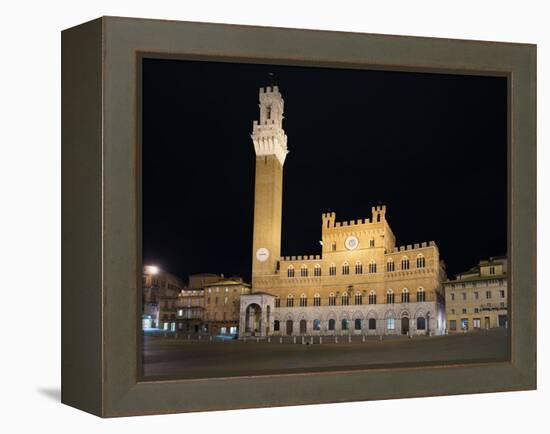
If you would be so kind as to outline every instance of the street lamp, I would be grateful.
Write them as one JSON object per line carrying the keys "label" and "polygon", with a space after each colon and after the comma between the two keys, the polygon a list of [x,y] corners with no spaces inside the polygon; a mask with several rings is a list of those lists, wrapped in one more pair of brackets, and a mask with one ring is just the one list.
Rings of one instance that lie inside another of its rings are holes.
{"label": "street lamp", "polygon": [[159,273],[159,267],[154,265],[149,265],[145,266],[145,273],[148,274],[155,275]]}

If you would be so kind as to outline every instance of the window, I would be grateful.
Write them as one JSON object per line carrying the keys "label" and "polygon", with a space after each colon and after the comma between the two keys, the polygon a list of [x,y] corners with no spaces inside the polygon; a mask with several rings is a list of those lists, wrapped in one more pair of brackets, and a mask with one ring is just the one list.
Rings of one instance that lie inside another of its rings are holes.
{"label": "window", "polygon": [[489,271],[491,275],[495,275],[495,268],[496,267],[492,266],[490,268],[489,266]]}
{"label": "window", "polygon": [[355,265],[355,274],[362,274],[363,272],[362,264],[358,261]]}
{"label": "window", "polygon": [[464,330],[468,330],[468,320],[467,318],[463,318],[462,320],[461,318],[461,329]]}
{"label": "window", "polygon": [[307,307],[307,298],[305,294],[302,294],[300,297],[300,307]]}
{"label": "window", "polygon": [[320,331],[321,329],[321,321],[317,319],[316,318],[313,322],[313,330],[316,331]]}
{"label": "window", "polygon": [[410,297],[409,290],[406,288],[404,288],[401,294],[401,302],[404,303],[409,303],[410,299]]}
{"label": "window", "polygon": [[300,271],[301,277],[308,277],[308,269],[306,265],[302,265]]}
{"label": "window", "polygon": [[505,292],[504,290],[500,290],[500,298],[505,298]]}
{"label": "window", "polygon": [[466,300],[467,299],[467,295],[464,291],[462,294],[462,300]]}
{"label": "window", "polygon": [[477,300],[479,299],[479,292],[475,291],[477,292],[474,292],[474,299]]}
{"label": "window", "polygon": [[386,321],[386,326],[387,330],[395,330],[395,319],[393,318],[388,318]]}
{"label": "window", "polygon": [[375,245],[375,241],[374,239],[370,239],[369,243],[370,247],[374,247]]}
{"label": "window", "polygon": [[274,323],[274,331],[280,331],[280,322],[279,320],[275,320]]}
{"label": "window", "polygon": [[334,294],[335,293],[331,293],[329,296],[329,306],[335,306],[336,304],[336,298]]}
{"label": "window", "polygon": [[404,270],[408,270],[410,267],[409,259],[407,257],[403,257],[401,261],[401,269]]}
{"label": "window", "polygon": [[361,330],[362,326],[361,321],[361,319],[355,319],[354,324],[354,329],[357,330]]}
{"label": "window", "polygon": [[293,278],[294,276],[294,268],[292,265],[288,267],[287,272],[287,277],[289,278]]}
{"label": "window", "polygon": [[359,292],[358,291],[355,295],[355,305],[362,305],[362,294]]}
{"label": "window", "polygon": [[479,308],[474,308],[474,313],[479,313]]}
{"label": "window", "polygon": [[386,264],[386,270],[387,272],[391,272],[395,271],[395,265],[393,261],[393,260],[390,259]]}
{"label": "window", "polygon": [[344,275],[348,275],[349,273],[349,264],[346,262],[345,262],[342,267],[342,274]]}
{"label": "window", "polygon": [[426,298],[424,288],[420,287],[421,288],[418,288],[416,295],[417,302],[425,302],[426,300]]}
{"label": "window", "polygon": [[451,315],[452,313],[454,316],[455,312],[455,309],[451,309],[450,313],[451,311]]}
{"label": "window", "polygon": [[376,328],[376,319],[372,318],[370,318],[368,322],[368,326],[369,330],[375,330]]}
{"label": "window", "polygon": [[481,328],[481,323],[480,318],[474,318],[473,321],[473,327],[474,329],[478,329]]}
{"label": "window", "polygon": [[347,319],[342,319],[341,324],[342,331],[343,330],[348,330],[349,328],[349,323]]}
{"label": "window", "polygon": [[335,329],[335,321],[334,319],[330,319],[328,323],[328,328],[330,331],[334,331]]}
{"label": "window", "polygon": [[492,294],[491,291],[486,291],[486,299],[490,299],[492,298]]}
{"label": "window", "polygon": [[287,307],[293,307],[294,305],[294,299],[292,294],[291,294],[287,296]]}
{"label": "window", "polygon": [[319,294],[315,294],[314,297],[314,306],[321,306],[321,299]]}
{"label": "window", "polygon": [[386,303],[389,304],[394,304],[395,300],[395,296],[392,289],[389,289],[386,296]]}
{"label": "window", "polygon": [[416,260],[416,264],[417,268],[425,268],[425,259],[423,255],[418,255]]}
{"label": "window", "polygon": [[467,313],[467,309],[465,308],[462,309],[462,314],[466,314]]}
{"label": "window", "polygon": [[374,261],[369,264],[369,273],[376,273],[377,271],[377,267],[375,262]]}
{"label": "window", "polygon": [[336,242],[333,242],[331,246],[332,251],[336,251]]}
{"label": "window", "polygon": [[329,268],[329,275],[332,276],[336,275],[336,268],[335,264],[331,264]]}
{"label": "window", "polygon": [[183,309],[179,309],[178,312],[178,316],[181,316],[179,317],[183,316]]}
{"label": "window", "polygon": [[321,268],[319,264],[316,264],[314,268],[314,276],[316,277],[320,277],[321,275]]}
{"label": "window", "polygon": [[371,290],[369,294],[369,304],[376,304],[376,292],[375,294],[374,290]]}
{"label": "window", "polygon": [[455,301],[455,293],[451,293],[450,295],[451,299],[451,301]]}
{"label": "window", "polygon": [[503,302],[501,302],[500,305],[501,308],[504,308],[505,307],[505,303]]}
{"label": "window", "polygon": [[343,293],[341,297],[341,305],[347,306],[348,304],[349,306],[349,295],[347,293]]}
{"label": "window", "polygon": [[450,330],[455,331],[456,329],[456,320],[450,320],[449,325]]}
{"label": "window", "polygon": [[426,328],[426,321],[424,317],[418,317],[417,320],[417,330],[425,330]]}
{"label": "window", "polygon": [[280,307],[280,298],[277,296],[275,299],[275,307],[278,308]]}

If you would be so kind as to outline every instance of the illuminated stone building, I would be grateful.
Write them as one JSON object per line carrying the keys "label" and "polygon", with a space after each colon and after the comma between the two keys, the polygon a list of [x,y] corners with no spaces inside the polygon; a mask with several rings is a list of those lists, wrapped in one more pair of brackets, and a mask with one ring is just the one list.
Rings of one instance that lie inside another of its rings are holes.
{"label": "illuminated stone building", "polygon": [[142,325],[143,329],[160,328],[166,330],[176,330],[177,316],[177,307],[178,295],[180,291],[184,286],[183,281],[179,278],[171,274],[161,270],[154,266],[145,266],[143,271],[142,290]]}
{"label": "illuminated stone building", "polygon": [[240,296],[250,293],[250,285],[243,282],[241,278],[232,277],[234,278],[221,279],[215,282],[204,285],[204,300],[205,306],[204,319],[205,331],[213,335],[234,335],[238,333],[239,322]]}
{"label": "illuminated stone building", "polygon": [[433,240],[399,247],[387,219],[385,206],[372,206],[370,218],[347,221],[337,221],[335,212],[323,213],[321,219],[322,251],[320,255],[281,256],[282,179],[284,162],[287,156],[287,137],[283,129],[284,102],[278,87],[260,88],[260,120],[253,123],[252,139],[256,156],[253,244],[252,293],[240,298],[240,336],[362,334],[367,335],[444,333],[445,323],[441,281],[446,279],[438,248]]}
{"label": "illuminated stone building", "polygon": [[481,260],[478,265],[463,273],[458,274],[455,280],[449,280],[443,283],[446,302],[447,329],[449,333],[454,333],[501,327],[507,327],[507,302],[508,298],[507,283],[507,257],[494,257],[487,260]]}

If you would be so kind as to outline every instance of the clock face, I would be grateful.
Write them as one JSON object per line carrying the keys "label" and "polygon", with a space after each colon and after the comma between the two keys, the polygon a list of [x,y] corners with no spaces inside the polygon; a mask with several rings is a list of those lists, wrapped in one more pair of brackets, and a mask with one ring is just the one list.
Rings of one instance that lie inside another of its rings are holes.
{"label": "clock face", "polygon": [[263,248],[259,248],[256,253],[256,257],[258,261],[262,262],[266,261],[269,257],[269,251],[267,248],[261,247]]}
{"label": "clock face", "polygon": [[349,250],[353,250],[357,247],[359,243],[358,239],[354,236],[349,236],[345,241],[345,247]]}

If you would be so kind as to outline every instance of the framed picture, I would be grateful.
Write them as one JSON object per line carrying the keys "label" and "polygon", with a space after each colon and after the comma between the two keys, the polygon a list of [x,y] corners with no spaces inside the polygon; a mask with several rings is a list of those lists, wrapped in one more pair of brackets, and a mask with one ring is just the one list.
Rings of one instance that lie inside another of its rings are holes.
{"label": "framed picture", "polygon": [[535,389],[536,375],[536,45],[104,17],[62,32],[62,402],[103,417]]}

